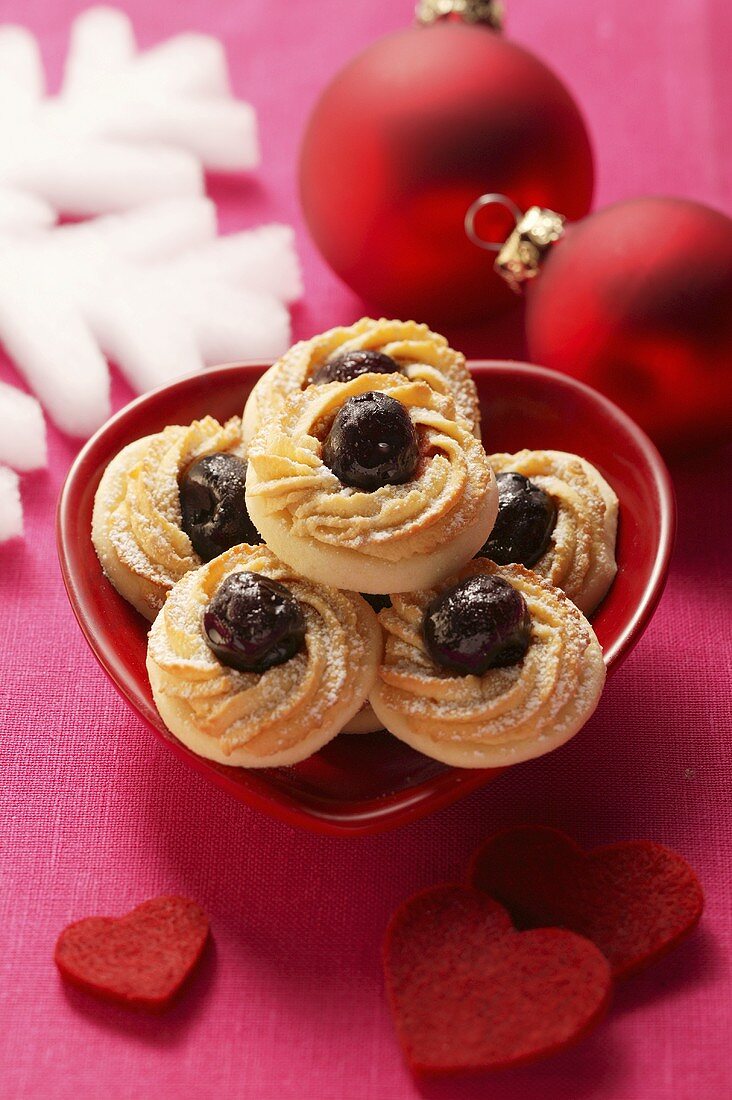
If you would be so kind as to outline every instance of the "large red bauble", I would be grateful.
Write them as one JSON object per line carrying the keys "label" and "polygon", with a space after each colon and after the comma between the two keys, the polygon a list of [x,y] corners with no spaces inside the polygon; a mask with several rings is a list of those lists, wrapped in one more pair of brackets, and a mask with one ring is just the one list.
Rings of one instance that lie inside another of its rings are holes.
{"label": "large red bauble", "polygon": [[648,197],[617,203],[567,228],[566,235],[548,253],[539,276],[527,290],[527,334],[531,360],[584,380],[620,404],[666,451],[721,437],[732,425],[732,219],[695,202],[673,198]]}
{"label": "large red bauble", "polygon": [[[488,27],[449,20],[403,30],[379,40],[348,64],[326,89],[315,108],[305,133],[300,162],[300,196],[308,226],[326,261],[353,290],[385,312],[435,323],[482,318],[513,300],[512,294],[464,233],[464,217],[470,204],[483,192],[504,192],[523,210],[534,204],[558,210],[570,218],[580,218],[589,210],[594,185],[590,140],[577,106],[561,82],[537,58]],[[481,235],[503,240],[510,228],[506,220],[481,224]],[[507,217],[493,207],[484,218]]]}

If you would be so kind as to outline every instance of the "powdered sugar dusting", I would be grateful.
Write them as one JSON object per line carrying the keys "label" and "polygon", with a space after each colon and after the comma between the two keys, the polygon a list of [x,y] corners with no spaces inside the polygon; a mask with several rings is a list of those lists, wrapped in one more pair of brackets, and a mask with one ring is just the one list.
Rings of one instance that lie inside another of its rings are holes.
{"label": "powdered sugar dusting", "polygon": [[498,566],[482,557],[471,561],[439,588],[474,574],[497,575],[512,584],[524,597],[532,620],[532,640],[524,659],[515,666],[490,670],[482,676],[457,676],[435,666],[426,653],[421,635],[421,619],[434,591],[395,595],[391,607],[378,616],[386,633],[385,657],[370,701],[381,719],[393,718],[391,729],[427,754],[450,763],[470,766],[509,763],[535,756],[562,743],[583,724],[596,705],[605,676],[600,647],[588,621],[562,592],[522,566]]}
{"label": "powdered sugar dusting", "polygon": [[[356,713],[365,701],[376,670],[378,627],[373,612],[360,596],[313,584],[287,568],[265,546],[235,548],[186,576],[170,593],[164,609],[150,631],[149,653],[160,677],[159,689],[169,699],[185,705],[186,721],[216,741],[223,755],[235,759],[243,750],[252,762],[292,751],[297,752],[330,725],[335,735],[344,720]],[[299,602],[306,620],[305,649],[284,663],[259,674],[239,672],[221,665],[209,649],[202,627],[202,609],[226,577],[242,569],[252,570],[284,583]]]}

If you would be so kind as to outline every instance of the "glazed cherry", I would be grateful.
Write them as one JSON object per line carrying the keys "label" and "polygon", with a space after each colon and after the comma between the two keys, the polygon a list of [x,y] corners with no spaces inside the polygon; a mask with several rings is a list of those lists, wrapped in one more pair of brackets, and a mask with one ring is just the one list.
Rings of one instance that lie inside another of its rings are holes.
{"label": "glazed cherry", "polygon": [[429,656],[439,666],[461,675],[483,675],[488,669],[509,666],[521,661],[529,646],[531,630],[530,618],[526,604],[520,593],[503,579],[488,575],[475,575],[450,586],[431,601],[426,610],[423,622],[423,636]]}
{"label": "glazed cherry", "polygon": [[203,626],[207,643],[221,663],[242,671],[263,672],[269,668],[286,662],[302,648],[306,626],[300,604],[285,586],[257,573],[241,571],[231,574],[220,586],[203,613]]}
{"label": "glazed cherry", "polygon": [[478,554],[487,557],[499,564],[520,563],[527,567],[534,565],[546,551],[557,520],[557,508],[553,499],[540,488],[520,473],[507,472],[498,474],[499,509],[491,535]]}
{"label": "glazed cherry", "polygon": [[195,551],[206,563],[227,549],[242,543],[258,544],[263,541],[248,515],[245,499],[245,484],[247,463],[233,454],[215,453],[196,460],[186,469],[179,480],[179,493],[183,528],[188,535]]}
{"label": "glazed cherry", "polygon": [[347,399],[337,414],[323,446],[323,460],[344,485],[373,491],[387,484],[400,484],[409,480],[415,472],[419,459],[419,445],[416,430],[407,411],[401,403],[386,394],[370,391]]}
{"label": "glazed cherry", "polygon": [[335,381],[346,382],[367,373],[377,373],[384,374],[401,372],[400,366],[392,357],[381,352],[373,350],[352,350],[336,356],[324,363],[313,375],[311,380],[313,384],[321,384]]}

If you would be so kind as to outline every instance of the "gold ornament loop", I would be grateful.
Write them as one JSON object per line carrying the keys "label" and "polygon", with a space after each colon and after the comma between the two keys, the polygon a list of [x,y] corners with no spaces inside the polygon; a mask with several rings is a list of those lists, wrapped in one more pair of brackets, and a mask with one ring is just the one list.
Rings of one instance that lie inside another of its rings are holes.
{"label": "gold ornament loop", "polygon": [[564,235],[565,217],[552,211],[532,205],[527,211],[501,249],[495,261],[494,268],[506,281],[511,289],[519,295],[522,291],[523,283],[538,276],[543,257],[550,247]]}
{"label": "gold ornament loop", "polygon": [[[512,199],[500,193],[490,193],[480,196],[473,202],[466,213],[464,224],[466,235],[478,248],[499,253],[493,267],[505,280],[515,293],[521,293],[523,283],[535,277],[539,272],[544,253],[564,235],[565,217],[551,210],[532,205],[524,214]],[[479,211],[486,206],[495,204],[505,207],[515,218],[516,227],[505,242],[489,241],[479,235],[476,229],[475,220]]]}
{"label": "gold ornament loop", "polygon": [[478,197],[467,210],[464,221],[465,232],[473,244],[482,249],[499,253],[506,246],[504,241],[489,241],[479,235],[476,228],[476,218],[480,210],[489,205],[499,205],[505,207],[513,217],[517,226],[522,219],[523,212],[511,198],[501,193],[488,193]]}
{"label": "gold ornament loop", "polygon": [[500,31],[503,25],[504,7],[500,0],[418,0],[415,10],[415,17],[418,23],[428,25],[436,22],[451,15],[457,15],[467,23],[478,24],[485,24]]}

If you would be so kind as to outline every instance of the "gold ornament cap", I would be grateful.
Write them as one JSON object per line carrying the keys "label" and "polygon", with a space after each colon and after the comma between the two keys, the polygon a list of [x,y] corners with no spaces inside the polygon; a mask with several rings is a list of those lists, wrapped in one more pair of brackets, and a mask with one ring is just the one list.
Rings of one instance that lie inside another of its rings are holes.
{"label": "gold ornament cap", "polygon": [[416,6],[415,15],[417,22],[426,25],[434,23],[441,19],[454,15],[460,17],[465,23],[484,24],[501,31],[503,24],[504,7],[500,0],[419,0]]}
{"label": "gold ornament cap", "polygon": [[539,273],[543,257],[550,247],[564,235],[565,217],[551,210],[534,206],[529,208],[517,223],[516,227],[500,250],[494,265],[495,269],[506,281],[515,293],[521,293],[524,283],[536,277]]}
{"label": "gold ornament cap", "polygon": [[[509,196],[501,193],[490,193],[479,196],[466,211],[464,224],[466,235],[479,248],[497,253],[494,269],[502,276],[514,292],[521,294],[523,283],[536,277],[539,273],[543,257],[550,247],[564,235],[565,217],[549,209],[533,206],[524,213]],[[482,208],[496,204],[509,211],[517,224],[506,241],[502,243],[486,239],[477,232],[476,219]]]}

